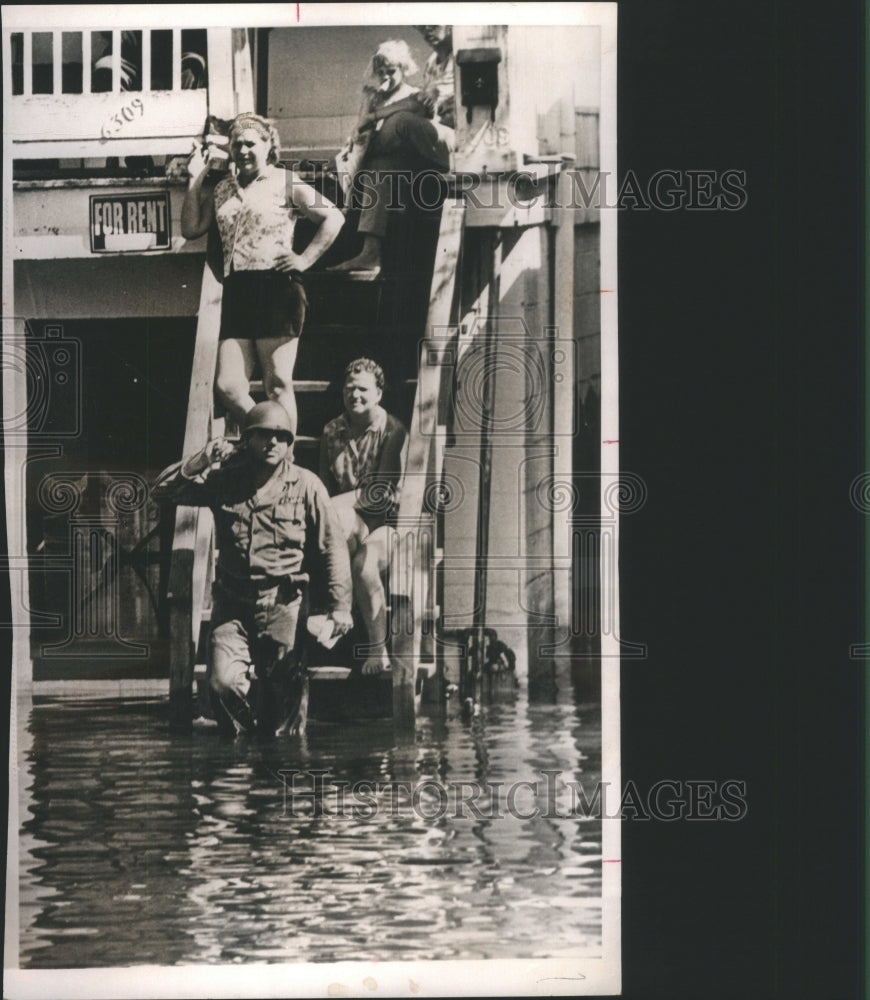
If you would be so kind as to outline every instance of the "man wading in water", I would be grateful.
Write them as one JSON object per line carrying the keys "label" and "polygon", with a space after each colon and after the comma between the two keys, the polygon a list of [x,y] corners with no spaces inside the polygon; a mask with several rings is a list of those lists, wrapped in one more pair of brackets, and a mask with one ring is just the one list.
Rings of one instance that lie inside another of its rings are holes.
{"label": "man wading in water", "polygon": [[313,473],[294,465],[292,447],[294,436],[286,410],[276,401],[259,402],[247,415],[240,446],[220,438],[210,442],[199,452],[166,469],[151,490],[155,502],[208,507],[213,511],[219,556],[216,568],[208,674],[219,724],[226,733],[257,730],[269,736],[304,729],[305,670],[297,651],[297,630],[309,581],[323,579],[333,637],[351,629],[351,580],[348,549],[342,527],[321,481]]}

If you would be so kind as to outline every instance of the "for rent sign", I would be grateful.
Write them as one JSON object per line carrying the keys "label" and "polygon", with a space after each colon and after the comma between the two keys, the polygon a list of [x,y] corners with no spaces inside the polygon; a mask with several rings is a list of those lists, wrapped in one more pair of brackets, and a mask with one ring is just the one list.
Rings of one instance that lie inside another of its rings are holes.
{"label": "for rent sign", "polygon": [[169,192],[140,192],[128,194],[96,195],[90,197],[90,239],[92,252],[137,252],[170,248],[170,227]]}

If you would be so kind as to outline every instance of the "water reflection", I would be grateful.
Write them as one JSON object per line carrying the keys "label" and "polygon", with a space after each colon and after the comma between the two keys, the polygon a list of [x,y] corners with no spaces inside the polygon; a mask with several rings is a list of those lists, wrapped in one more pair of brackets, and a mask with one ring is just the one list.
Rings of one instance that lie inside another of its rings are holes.
{"label": "water reflection", "polygon": [[21,966],[35,968],[156,964],[527,957],[600,954],[601,822],[570,815],[573,802],[564,778],[592,787],[601,778],[599,706],[509,704],[492,706],[470,723],[454,717],[420,720],[415,744],[396,745],[390,724],[312,725],[306,737],[281,743],[221,742],[209,731],[184,738],[168,734],[162,702],[145,700],[120,702],[47,700],[34,706],[21,739],[23,766],[21,857]]}

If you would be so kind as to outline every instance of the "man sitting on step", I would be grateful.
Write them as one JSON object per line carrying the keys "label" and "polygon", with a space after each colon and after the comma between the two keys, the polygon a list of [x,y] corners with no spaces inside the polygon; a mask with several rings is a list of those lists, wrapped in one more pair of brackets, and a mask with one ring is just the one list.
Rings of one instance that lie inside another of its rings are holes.
{"label": "man sitting on step", "polygon": [[164,470],[151,490],[153,500],[181,505],[206,506],[213,510],[218,557],[211,622],[208,674],[219,723],[228,732],[257,730],[269,736],[304,729],[306,676],[297,651],[297,630],[309,582],[319,577],[325,585],[325,598],[333,635],[342,635],[351,628],[351,576],[344,532],[323,485],[313,473],[294,465],[292,446],[294,438],[287,412],[275,401],[260,402],[248,413],[239,446],[218,437],[199,452]]}

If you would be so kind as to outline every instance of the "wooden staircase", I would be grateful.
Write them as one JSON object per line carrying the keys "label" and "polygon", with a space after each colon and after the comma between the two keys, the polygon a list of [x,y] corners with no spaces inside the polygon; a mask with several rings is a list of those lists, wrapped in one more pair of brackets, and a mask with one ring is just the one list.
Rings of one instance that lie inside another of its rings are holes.
{"label": "wooden staircase", "polygon": [[[445,332],[452,319],[464,208],[460,202],[448,202],[440,213],[429,216],[395,240],[381,276],[374,281],[360,281],[321,269],[305,276],[309,307],[294,372],[299,421],[295,458],[299,465],[317,472],[320,434],[325,422],[342,412],[341,386],[344,367],[356,357],[371,357],[384,368],[387,385],[382,404],[409,428],[410,441],[390,577],[393,677],[364,678],[350,668],[355,644],[365,640],[356,630],[328,652],[312,643],[310,716],[331,718],[354,715],[394,715],[397,722],[413,725],[425,678],[436,676],[434,635],[437,616],[437,509],[430,503],[440,474],[443,445],[438,445],[443,352],[450,348]],[[205,680],[211,593],[215,562],[213,520],[209,509],[181,507],[177,513],[168,590],[170,630],[170,694],[173,726],[186,730],[193,718],[209,712]],[[222,287],[208,263],[203,277],[184,450],[188,455],[227,429],[213,402],[213,378],[216,361]],[[251,393],[256,400],[264,398],[262,381],[251,382]],[[194,704],[193,680],[199,690]]]}

